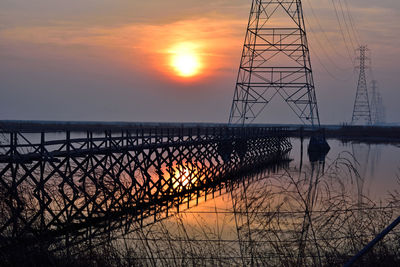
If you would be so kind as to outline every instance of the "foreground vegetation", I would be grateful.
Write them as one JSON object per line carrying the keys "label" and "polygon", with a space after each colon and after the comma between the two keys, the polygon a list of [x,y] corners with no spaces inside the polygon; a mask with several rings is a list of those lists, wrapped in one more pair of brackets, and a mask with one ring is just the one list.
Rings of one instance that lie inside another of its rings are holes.
{"label": "foreground vegetation", "polygon": [[[394,189],[384,200],[378,201],[369,199],[359,190],[363,180],[351,155],[343,154],[326,167],[323,163],[315,163],[301,169],[286,169],[275,174],[263,173],[234,182],[224,195],[216,199],[207,201],[196,208],[182,212],[171,217],[127,234],[119,233],[112,233],[107,237],[80,244],[67,250],[51,252],[39,245],[29,249],[20,247],[13,251],[0,254],[3,266],[173,266],[340,266],[361,249],[400,214],[400,193]],[[358,262],[356,266],[400,266],[400,231],[396,229]]]}

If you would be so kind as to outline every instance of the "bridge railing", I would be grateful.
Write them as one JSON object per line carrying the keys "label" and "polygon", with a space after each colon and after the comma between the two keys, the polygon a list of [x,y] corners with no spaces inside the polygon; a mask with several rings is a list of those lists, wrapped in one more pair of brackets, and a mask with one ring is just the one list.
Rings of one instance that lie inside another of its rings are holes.
{"label": "bridge railing", "polygon": [[[42,156],[44,150],[48,157],[64,156],[67,154],[72,154],[94,152],[102,152],[123,149],[135,148],[139,146],[154,145],[169,145],[174,142],[178,145],[177,142],[221,140],[228,139],[247,138],[247,136],[256,137],[265,137],[288,136],[288,131],[283,128],[269,128],[265,127],[261,128],[209,127],[187,128],[138,128],[133,130],[96,132],[92,131],[80,132],[72,132],[68,130],[64,132],[48,132],[44,131],[36,133],[27,133],[11,130],[6,130],[0,131],[3,137],[0,146],[0,162],[6,162],[12,160],[30,160]],[[79,136],[73,139],[72,134]]]}
{"label": "bridge railing", "polygon": [[108,232],[112,229],[128,228],[134,224],[144,225],[149,218],[156,220],[161,216],[168,216],[168,211],[201,196],[207,190],[225,186],[230,179],[242,175],[247,171],[261,169],[280,160],[285,159],[292,146],[285,136],[285,129],[270,128],[190,127],[138,127],[129,129],[89,130],[76,132],[69,130],[50,131],[46,129],[36,132],[31,129],[3,129],[1,133],[0,158],[0,211],[3,215],[0,221],[0,234],[5,246],[13,240],[36,238],[56,238],[68,236],[65,243],[77,242],[91,237],[96,233]]}

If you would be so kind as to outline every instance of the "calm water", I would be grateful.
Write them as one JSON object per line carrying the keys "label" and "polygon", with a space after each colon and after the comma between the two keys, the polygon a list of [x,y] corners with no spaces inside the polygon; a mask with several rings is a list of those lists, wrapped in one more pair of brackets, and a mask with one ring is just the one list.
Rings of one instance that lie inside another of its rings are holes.
{"label": "calm water", "polygon": [[[247,266],[256,265],[281,266],[340,265],[346,262],[349,256],[356,253],[382,229],[392,222],[400,212],[399,206],[400,200],[397,175],[400,164],[398,156],[400,148],[396,145],[343,144],[339,141],[329,140],[331,149],[324,162],[309,162],[307,152],[308,140],[304,140],[303,160],[301,154],[301,140],[294,139],[290,166],[275,173],[263,173],[244,179],[233,188],[213,198],[209,197],[198,205],[149,227],[125,236],[114,243],[119,251],[136,251],[135,256],[148,265],[218,265]],[[384,240],[388,250],[398,251],[399,232],[395,232]]]}
{"label": "calm water", "polygon": [[[341,157],[348,158],[357,170],[361,179],[360,188],[365,196],[375,200],[385,200],[388,194],[396,190],[400,189],[400,185],[398,179],[400,163],[400,149],[399,144],[379,144],[345,143],[335,140],[329,140],[328,142],[332,148],[326,158],[326,166],[330,164],[337,159]],[[301,152],[300,154],[301,141],[293,138],[292,142],[294,146],[291,155],[294,160],[291,165],[295,167],[300,167]],[[305,148],[303,161],[306,167],[310,165]],[[308,140],[304,140],[304,145],[306,149]]]}
{"label": "calm water", "polygon": [[[108,238],[102,236],[97,240],[91,240],[89,251],[86,243],[72,249],[76,255],[85,255],[88,250],[90,257],[102,257],[106,255],[114,257],[108,263],[113,265],[121,261],[125,266],[132,263],[142,266],[249,266],[253,265],[268,266],[282,266],[341,265],[352,255],[357,252],[400,214],[400,185],[398,177],[400,164],[398,144],[384,145],[375,145],[351,143],[344,144],[336,140],[328,140],[331,148],[324,162],[310,162],[307,153],[308,140],[303,140],[303,148],[300,139],[292,139],[293,148],[290,154],[291,161],[289,165],[275,172],[266,171],[238,180],[230,187],[201,198],[198,205],[195,200],[177,210],[169,210],[169,218],[154,222],[152,218],[148,218],[150,225],[142,228],[138,225],[132,225],[130,232],[122,229],[109,233]],[[400,250],[400,232],[393,232],[384,243],[389,254]],[[54,140],[63,136],[53,135]]]}

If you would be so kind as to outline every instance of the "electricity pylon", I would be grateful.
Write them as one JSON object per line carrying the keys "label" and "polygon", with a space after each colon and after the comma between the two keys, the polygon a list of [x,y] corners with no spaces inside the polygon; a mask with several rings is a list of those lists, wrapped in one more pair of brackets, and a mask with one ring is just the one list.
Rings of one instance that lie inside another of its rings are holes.
{"label": "electricity pylon", "polygon": [[370,82],[372,87],[371,92],[372,92],[371,99],[371,118],[372,124],[374,124],[375,125],[380,123],[379,112],[379,107],[380,109],[378,102],[378,93],[377,82],[378,81],[374,80]]}
{"label": "electricity pylon", "polygon": [[302,7],[301,0],[271,0],[267,1],[253,0],[236,85],[229,120],[229,124],[240,124],[253,123],[275,96],[279,94],[305,125],[319,126],[320,122],[311,65]]}
{"label": "electricity pylon", "polygon": [[360,54],[359,58],[357,58],[359,61],[359,66],[356,67],[359,68],[359,77],[357,89],[352,118],[352,125],[371,125],[372,123],[370,104],[369,100],[367,84],[366,75],[366,68],[367,70],[366,61],[369,59],[366,54],[370,50],[368,50],[367,46],[360,46],[358,50],[357,50]]}
{"label": "electricity pylon", "polygon": [[385,123],[385,106],[384,108],[382,97],[379,91],[378,84],[376,80],[371,81],[372,86],[371,109],[371,114],[372,122],[374,125],[378,125],[384,123]]}
{"label": "electricity pylon", "polygon": [[379,124],[386,123],[386,111],[385,106],[384,106],[382,97],[379,91],[378,93],[378,122]]}

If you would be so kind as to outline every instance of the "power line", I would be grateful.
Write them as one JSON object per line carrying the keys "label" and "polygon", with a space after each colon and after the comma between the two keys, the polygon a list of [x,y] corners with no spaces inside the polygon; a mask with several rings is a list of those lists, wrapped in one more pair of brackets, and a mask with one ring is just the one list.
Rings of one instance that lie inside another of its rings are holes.
{"label": "power line", "polygon": [[319,30],[320,31],[321,31],[323,37],[326,39],[327,43],[332,51],[336,53],[335,54],[343,58],[347,59],[349,58],[343,55],[344,54],[339,53],[338,49],[334,49],[336,48],[333,46],[331,41],[327,33],[322,25],[320,21],[310,0],[307,0],[309,7],[310,5],[310,10],[312,15],[318,26]]}
{"label": "power line", "polygon": [[[319,45],[319,46],[324,54],[325,54],[327,58],[333,66],[334,66],[338,69],[342,71],[348,71],[348,68],[343,68],[341,67],[333,60],[323,44],[321,42],[318,37],[316,32],[315,32],[311,26],[311,24],[307,18],[305,17],[306,22],[308,26],[308,30],[315,36],[315,40]],[[328,39],[328,43],[330,44],[330,42]]]}
{"label": "power line", "polygon": [[[338,66],[335,61],[331,58],[329,54],[326,50],[322,43],[320,41],[316,34],[312,29],[312,27],[308,27],[309,31],[315,36],[314,40],[315,39],[319,46],[322,50],[329,62],[338,69],[344,71],[346,71],[346,69],[344,69]],[[322,67],[329,76],[336,80],[341,81],[347,81],[351,79],[353,75],[349,76],[348,78],[344,79],[339,78],[339,77],[331,72],[328,67],[324,64],[322,60],[319,56],[318,53],[314,53],[313,56],[315,56]],[[307,24],[310,25],[309,21],[305,18]],[[311,46],[310,43],[309,46]]]}
{"label": "power line", "polygon": [[338,10],[334,1],[335,0],[331,0],[332,4],[333,5],[336,17],[338,23],[342,38],[343,38],[344,44],[346,48],[349,57],[352,61],[354,65],[355,61],[354,60],[352,54],[350,51],[349,46],[344,33]]}
{"label": "power line", "polygon": [[[315,56],[325,72],[332,78],[339,81],[345,82],[350,80],[355,74],[350,72],[350,76],[347,76],[350,70],[339,66],[329,53],[326,48],[327,46],[322,44],[319,37],[310,25],[312,25],[306,17],[304,18],[309,26],[308,27],[313,36],[314,36],[320,50],[324,55],[331,65],[341,71],[346,72],[346,79],[340,78],[330,70],[331,68],[327,67],[319,55],[315,53]],[[326,32],[322,26],[320,21],[316,13],[310,0],[306,0],[309,6],[313,17],[319,30],[329,46],[331,51],[332,51],[337,55],[341,57],[345,57],[339,53],[337,49],[334,48]],[[347,20],[351,20],[346,18],[341,1],[340,3],[340,8],[342,16],[345,22],[346,30],[350,40],[352,48],[354,48],[354,44],[353,42],[352,35],[348,26]],[[348,58],[353,65],[354,61],[352,56],[346,58]],[[347,42],[345,43],[348,53],[350,54],[348,47]],[[339,20],[341,31],[343,31],[339,18]],[[337,10],[335,10],[335,14],[338,16]],[[347,37],[344,37],[344,33],[342,33],[345,41]],[[349,12],[348,14],[349,18],[351,15]],[[355,31],[354,27],[352,27],[354,33]],[[337,7],[333,2],[335,8]],[[353,26],[353,23],[349,23]]]}
{"label": "power line", "polygon": [[343,9],[342,1],[340,0],[338,0],[340,9],[342,14],[343,20],[345,25],[346,31],[349,37],[349,38],[353,51],[356,47],[356,45],[354,45],[352,36],[353,36],[350,32],[350,31],[345,14],[344,10]]}
{"label": "power line", "polygon": [[360,46],[361,42],[361,37],[360,39],[359,33],[357,29],[356,24],[352,15],[352,13],[348,4],[347,0],[344,0],[346,9],[347,9],[347,13],[350,21],[350,25],[352,29],[354,35],[356,39],[357,45],[358,46]]}

